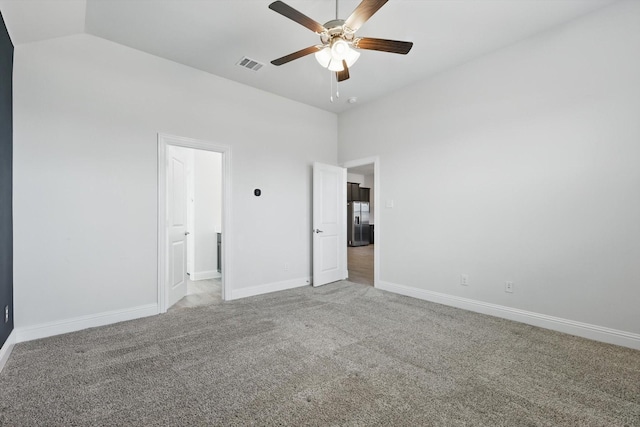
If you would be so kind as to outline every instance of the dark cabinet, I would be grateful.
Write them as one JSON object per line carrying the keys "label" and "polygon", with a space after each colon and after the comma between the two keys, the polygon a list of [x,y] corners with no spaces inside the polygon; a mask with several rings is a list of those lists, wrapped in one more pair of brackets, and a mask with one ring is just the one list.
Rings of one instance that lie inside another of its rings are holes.
{"label": "dark cabinet", "polygon": [[360,194],[359,193],[359,184],[357,183],[352,183],[348,182],[347,185],[347,201],[350,202],[355,201],[359,201]]}
{"label": "dark cabinet", "polygon": [[369,202],[370,200],[370,189],[368,188],[360,187],[359,190],[359,201]]}
{"label": "dark cabinet", "polygon": [[352,201],[359,201],[359,184],[357,183],[351,183],[351,189],[352,197]]}
{"label": "dark cabinet", "polygon": [[347,202],[357,201],[361,201],[370,202],[370,189],[368,188],[360,187],[361,184],[348,182],[347,185]]}

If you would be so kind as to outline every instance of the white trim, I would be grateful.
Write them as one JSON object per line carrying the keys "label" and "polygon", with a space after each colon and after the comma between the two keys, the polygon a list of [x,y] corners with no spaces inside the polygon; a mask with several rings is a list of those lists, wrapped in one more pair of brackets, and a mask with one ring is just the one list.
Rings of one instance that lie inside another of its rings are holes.
{"label": "white trim", "polygon": [[270,283],[251,287],[232,290],[231,294],[232,300],[253,296],[300,287],[309,286],[312,281],[310,276],[301,278],[284,281]]}
{"label": "white trim", "polygon": [[381,229],[380,225],[381,221],[380,208],[382,200],[380,198],[380,157],[378,156],[369,157],[345,162],[341,165],[346,169],[370,164],[374,164],[374,216],[375,220],[374,231],[374,287],[378,288],[380,283],[380,255]]}
{"label": "white trim", "polygon": [[81,330],[94,327],[103,326],[125,321],[151,316],[158,314],[158,306],[154,303],[125,309],[117,310],[56,321],[14,329],[16,335],[15,339],[17,343],[38,339]]}
{"label": "white trim", "polygon": [[167,262],[165,225],[166,221],[166,146],[170,145],[216,152],[222,154],[222,230],[223,236],[221,254],[222,271],[226,272],[222,276],[222,284],[221,291],[223,300],[229,300],[233,282],[232,271],[230,267],[232,263],[232,252],[225,249],[232,247],[233,234],[231,224],[231,147],[207,141],[158,133],[158,226],[157,234],[158,248],[158,303],[159,313],[167,312],[168,290],[166,284],[166,268]]}
{"label": "white trim", "polygon": [[391,292],[454,307],[511,320],[586,338],[594,340],[640,350],[640,334],[617,330],[600,326],[513,308],[426,290],[387,282],[381,282],[379,288]]}
{"label": "white trim", "polygon": [[221,273],[220,273],[216,270],[210,270],[212,271],[208,271],[194,272],[189,275],[190,279],[190,280],[194,281],[212,279],[221,277]]}
{"label": "white trim", "polygon": [[0,372],[1,372],[9,358],[16,342],[16,338],[15,329],[11,331],[11,332],[5,342],[0,349]]}

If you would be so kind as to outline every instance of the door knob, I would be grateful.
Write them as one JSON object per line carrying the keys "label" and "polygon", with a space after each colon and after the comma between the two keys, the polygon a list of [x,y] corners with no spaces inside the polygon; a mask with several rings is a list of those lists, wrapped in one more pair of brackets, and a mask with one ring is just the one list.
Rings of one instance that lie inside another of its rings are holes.
{"label": "door knob", "polygon": [[315,233],[321,233],[324,231],[317,229],[313,230]]}
{"label": "door knob", "polygon": [[186,236],[190,234],[191,233],[187,231],[183,234]]}

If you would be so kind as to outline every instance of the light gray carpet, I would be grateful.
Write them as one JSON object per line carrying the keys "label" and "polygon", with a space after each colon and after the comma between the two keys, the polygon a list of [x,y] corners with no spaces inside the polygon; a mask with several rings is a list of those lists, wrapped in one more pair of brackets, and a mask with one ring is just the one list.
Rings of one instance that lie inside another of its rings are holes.
{"label": "light gray carpet", "polygon": [[315,289],[308,287],[203,307],[178,309],[162,315],[16,345],[0,379],[0,424],[11,426],[99,425],[144,426],[167,425],[270,425],[545,426],[640,426],[640,352],[383,292],[369,286],[340,282]]}

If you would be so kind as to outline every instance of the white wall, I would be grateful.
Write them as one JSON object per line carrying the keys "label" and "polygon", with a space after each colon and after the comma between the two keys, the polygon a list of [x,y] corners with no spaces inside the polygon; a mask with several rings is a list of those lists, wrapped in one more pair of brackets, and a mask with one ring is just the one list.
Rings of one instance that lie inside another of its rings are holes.
{"label": "white wall", "polygon": [[[339,116],[339,162],[380,155],[381,230],[376,230],[376,243],[381,243],[381,281],[471,299],[634,333],[640,333],[640,196],[640,2],[629,1],[618,3],[540,35],[471,62]],[[506,279],[516,282],[513,295],[503,292]],[[461,272],[470,275],[470,286],[459,286]],[[386,200],[394,200],[394,208],[384,208]],[[406,226],[418,219],[417,226]]]}
{"label": "white wall", "polygon": [[[232,146],[232,222],[234,237],[232,272],[234,290],[272,283],[302,283],[311,275],[311,162],[337,163],[337,116],[88,35],[78,35],[16,46],[14,69],[14,144],[15,320],[17,329],[157,303],[157,132],[211,141]],[[253,188],[262,188],[262,197],[254,197]],[[291,265],[288,272],[282,268],[284,263]]]}
{"label": "white wall", "polygon": [[209,152],[200,150],[194,150],[194,230],[193,234],[194,242],[194,272],[191,278],[197,280],[220,276],[217,272],[217,231],[221,231],[222,211],[222,157],[220,153]]}

